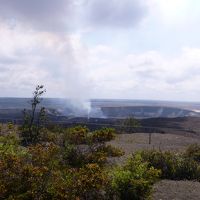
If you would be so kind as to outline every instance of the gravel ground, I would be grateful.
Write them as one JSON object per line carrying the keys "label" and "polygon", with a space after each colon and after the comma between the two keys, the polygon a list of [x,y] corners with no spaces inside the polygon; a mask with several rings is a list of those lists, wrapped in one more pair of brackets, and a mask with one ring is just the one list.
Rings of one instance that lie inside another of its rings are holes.
{"label": "gravel ground", "polygon": [[198,143],[200,144],[200,138],[192,136],[193,137],[170,134],[163,134],[155,133],[151,134],[151,144],[149,144],[149,134],[147,133],[135,133],[131,134],[121,134],[117,135],[116,139],[110,142],[114,146],[122,148],[125,152],[127,156],[128,155],[138,150],[147,149],[159,149],[163,151],[169,150],[170,151],[182,151],[186,148],[191,144]]}
{"label": "gravel ground", "polygon": [[187,181],[176,181],[166,180],[162,180],[154,185],[154,187],[153,200],[194,200],[199,200],[200,198],[200,184],[199,182]]}

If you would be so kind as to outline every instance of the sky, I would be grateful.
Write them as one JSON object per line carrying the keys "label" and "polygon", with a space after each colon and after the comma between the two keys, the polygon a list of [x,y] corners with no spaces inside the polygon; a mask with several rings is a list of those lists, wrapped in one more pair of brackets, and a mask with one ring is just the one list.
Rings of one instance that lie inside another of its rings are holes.
{"label": "sky", "polygon": [[78,99],[86,99],[93,98],[170,100],[175,101],[200,101],[200,0],[109,0],[0,0],[0,97],[29,97],[37,84],[43,84],[47,90],[46,97],[60,97]]}

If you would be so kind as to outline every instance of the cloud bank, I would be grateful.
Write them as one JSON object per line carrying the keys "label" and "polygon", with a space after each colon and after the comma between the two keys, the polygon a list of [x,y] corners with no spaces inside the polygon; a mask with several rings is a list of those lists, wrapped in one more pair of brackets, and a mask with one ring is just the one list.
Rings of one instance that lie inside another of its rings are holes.
{"label": "cloud bank", "polygon": [[89,12],[88,16],[88,20],[92,26],[98,27],[117,28],[121,27],[119,28],[135,27],[143,18],[146,15],[147,11],[147,5],[145,5],[143,1],[135,0],[109,0],[111,1],[104,0],[98,1],[100,0],[92,0],[87,4]]}
{"label": "cloud bank", "polygon": [[74,5],[73,1],[69,0],[57,0],[59,1],[51,0],[36,0],[32,1],[22,0],[1,0],[0,3],[0,16],[2,20],[5,20],[10,21],[14,24],[21,23],[24,25],[28,26],[30,28],[40,29],[41,30],[56,31],[56,32],[61,30],[66,29],[73,17],[73,9]]}
{"label": "cloud bank", "polygon": [[123,0],[125,1],[117,0],[106,1],[104,0],[89,0],[91,1],[85,0],[37,0],[31,1],[23,0],[0,0],[0,17],[2,20],[6,20],[13,24],[17,23],[21,23],[28,26],[30,28],[35,28],[41,30],[60,32],[66,31],[73,28],[78,29],[80,28],[75,25],[83,26],[81,24],[91,27],[95,27],[99,26],[104,27],[134,27],[145,15],[147,9],[143,1],[135,0]]}
{"label": "cloud bank", "polygon": [[[0,0],[0,82],[1,96],[28,96],[36,84],[43,83],[47,88],[49,97],[67,97],[75,99],[100,98],[118,98],[192,100],[200,99],[198,86],[200,82],[200,45],[197,40],[200,32],[196,23],[196,16],[200,17],[196,10],[191,17],[184,11],[184,18],[176,18],[176,27],[170,23],[170,11],[173,6],[173,0],[168,7],[159,5],[158,0],[112,0],[108,1],[102,0],[36,0],[32,1],[24,0]],[[183,27],[180,21],[186,18],[190,28]],[[165,15],[165,20],[161,17],[161,10]],[[192,37],[188,36],[192,30]],[[199,8],[196,2],[195,8]],[[177,6],[180,1],[176,0]]]}
{"label": "cloud bank", "polygon": [[[179,55],[174,58],[168,58],[168,56],[164,55],[157,51],[148,51],[141,53],[131,54],[123,56],[119,56],[119,52],[114,49],[110,49],[108,54],[108,47],[100,48],[104,50],[103,59],[99,57],[99,48],[96,49],[97,53],[93,52],[93,64],[103,62],[92,72],[91,76],[96,84],[96,91],[102,91],[101,94],[95,93],[95,96],[101,97],[101,96],[110,98],[114,97],[123,98],[151,99],[174,100],[190,100],[197,101],[199,96],[199,90],[198,86],[200,83],[200,48],[183,48]],[[111,54],[113,58],[109,58]]]}

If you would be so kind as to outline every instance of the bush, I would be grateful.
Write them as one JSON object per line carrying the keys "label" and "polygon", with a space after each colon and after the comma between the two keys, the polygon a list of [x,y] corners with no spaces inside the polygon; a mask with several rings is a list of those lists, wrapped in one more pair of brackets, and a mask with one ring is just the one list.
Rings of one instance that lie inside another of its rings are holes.
{"label": "bush", "polygon": [[104,145],[106,146],[101,146],[96,150],[99,152],[103,152],[109,157],[119,157],[124,155],[125,154],[123,150],[119,148],[117,148],[111,145]]}
{"label": "bush", "polygon": [[141,155],[143,159],[143,160],[149,163],[149,166],[153,166],[154,168],[159,169],[162,171],[162,178],[167,179],[174,179],[176,175],[176,168],[177,170],[179,160],[177,159],[178,157],[174,153],[170,152],[164,152],[153,150],[151,151],[143,151],[142,150]]}
{"label": "bush", "polygon": [[2,148],[3,149],[0,153],[0,198],[3,199],[39,199],[37,198],[44,199],[49,199],[48,189],[48,185],[52,182],[52,175],[53,171],[59,169],[57,164],[59,160],[57,157],[60,154],[56,153],[56,147],[51,145],[48,147],[44,147],[39,145],[30,147],[28,149],[20,146],[15,143],[8,144],[4,144]]}
{"label": "bush", "polygon": [[91,132],[86,127],[78,126],[76,127],[66,129],[63,133],[63,140],[62,144],[63,148],[64,156],[66,162],[74,167],[81,167],[86,164],[95,163],[101,166],[102,166],[107,162],[107,158],[110,157],[115,157],[123,155],[123,151],[110,145],[106,145],[106,141],[107,142],[115,138],[115,129],[105,128]]}
{"label": "bush", "polygon": [[[43,145],[39,144],[30,146],[26,148],[20,146],[12,139],[7,141],[3,138],[1,138],[0,164],[0,199],[18,199],[22,200],[29,199],[91,199],[103,199],[105,192],[104,192],[108,181],[107,174],[98,164],[86,164],[81,167],[76,169],[64,164],[62,159],[61,148],[51,143]],[[17,152],[13,151],[14,148]]]}
{"label": "bush", "polygon": [[175,176],[174,178],[178,180],[198,180],[199,182],[200,178],[200,168],[199,164],[195,161],[191,159],[185,158],[180,158],[176,171]]}
{"label": "bush", "polygon": [[80,126],[75,126],[77,127],[68,128],[64,133],[64,140],[65,144],[63,145],[67,145],[68,143],[73,144],[77,144],[75,145],[81,144],[85,144],[87,143],[87,139],[88,133],[89,132],[88,128]]}
{"label": "bush", "polygon": [[7,126],[9,130],[13,130],[14,128],[14,126],[12,122],[8,122],[10,123],[7,123]]}
{"label": "bush", "polygon": [[35,166],[44,166],[49,168],[50,169],[57,169],[60,167],[62,158],[60,152],[61,151],[60,147],[52,143],[50,143],[45,145],[37,144],[33,146],[29,146],[27,150],[28,150],[28,152],[31,156],[31,163]]}
{"label": "bush", "polygon": [[187,148],[185,153],[184,156],[189,159],[192,159],[198,162],[200,162],[200,145],[196,144],[193,144],[191,145]]}
{"label": "bush", "polygon": [[0,155],[9,154],[17,155],[24,152],[25,150],[19,145],[20,143],[20,141],[16,134],[12,133],[10,133],[4,136],[0,136]]}
{"label": "bush", "polygon": [[103,143],[113,140],[115,137],[115,130],[111,128],[102,128],[102,129],[94,131],[91,135],[90,133],[90,142],[93,143]]}
{"label": "bush", "polygon": [[87,165],[79,170],[77,174],[75,174],[76,180],[75,184],[76,192],[76,197],[77,195],[79,199],[103,199],[103,190],[104,192],[106,187],[108,183],[108,181],[107,174],[96,164],[87,164]]}
{"label": "bush", "polygon": [[172,152],[164,152],[158,151],[152,150],[154,151],[142,151],[141,154],[143,160],[148,162],[150,167],[151,166],[152,166],[157,169],[160,169],[162,172],[161,178],[165,179],[180,180],[186,180],[184,179],[191,180],[199,180],[200,178],[200,167],[198,163],[194,160],[191,158],[186,157],[185,154],[176,154]]}
{"label": "bush", "polygon": [[117,199],[124,200],[129,199],[133,199],[138,200],[147,198],[151,193],[153,183],[159,178],[160,174],[160,170],[155,169],[152,167],[148,167],[148,163],[143,162],[142,158],[140,154],[136,154],[129,158],[128,160],[124,166],[113,171],[112,176],[112,183],[111,183],[114,194],[117,196]]}
{"label": "bush", "polygon": [[75,145],[71,144],[68,145],[62,148],[61,154],[62,154],[63,162],[65,165],[75,168],[79,167],[78,168],[84,165],[86,161],[85,160],[85,156],[82,152],[81,153]]}

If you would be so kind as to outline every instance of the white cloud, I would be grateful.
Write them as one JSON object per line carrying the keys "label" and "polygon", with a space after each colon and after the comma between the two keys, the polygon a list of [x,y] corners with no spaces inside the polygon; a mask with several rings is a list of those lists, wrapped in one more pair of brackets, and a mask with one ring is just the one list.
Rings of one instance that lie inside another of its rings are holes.
{"label": "white cloud", "polygon": [[[184,48],[179,56],[175,58],[170,58],[157,52],[153,51],[135,54],[131,54],[127,56],[121,57],[117,55],[110,60],[106,55],[105,58],[104,63],[93,70],[91,74],[96,85],[95,91],[98,91],[94,94],[99,97],[122,98],[161,99],[192,100],[197,100],[200,98],[198,85],[200,84],[200,49],[188,48]],[[100,63],[98,62],[98,56],[97,54],[95,62]]]}
{"label": "white cloud", "polygon": [[57,35],[53,33],[29,31],[25,31],[19,28],[11,29],[5,26],[0,31],[0,47],[0,83],[1,87],[5,92],[1,93],[2,96],[28,96],[34,85],[41,83],[47,86],[48,96],[59,96],[83,99],[91,97],[96,98],[122,98],[159,99],[196,100],[200,98],[198,85],[200,84],[200,48],[183,48],[182,52],[175,58],[167,56],[157,51],[148,51],[141,53],[122,54],[119,50],[115,49],[111,46],[101,44],[93,47],[88,47],[83,44],[80,34],[72,35],[67,34],[63,35]]}
{"label": "white cloud", "polygon": [[[51,0],[37,0],[33,1],[21,0],[0,0],[0,87],[3,91],[2,96],[28,96],[34,85],[41,83],[47,87],[49,96],[59,96],[75,98],[131,98],[154,99],[196,100],[200,98],[198,85],[200,84],[200,48],[197,41],[199,36],[196,24],[197,20],[193,25],[193,20],[198,16],[197,9],[190,19],[185,5],[189,5],[189,0],[184,0],[185,4],[179,0],[169,0],[167,6],[159,0],[133,0],[127,0],[121,1],[117,0],[105,1],[93,0],[89,1],[85,0],[61,0],[57,1]],[[175,4],[181,4],[182,12],[176,12]],[[187,17],[185,31],[180,26]],[[149,18],[138,28],[137,26],[145,17]],[[196,35],[190,37],[190,31],[194,31]],[[151,9],[150,16],[146,17],[150,7]],[[165,48],[169,48],[170,53],[165,53]],[[176,51],[175,57],[171,52]],[[187,46],[178,53],[183,46]]]}
{"label": "white cloud", "polygon": [[176,23],[180,23],[180,21],[185,20],[188,13],[188,7],[190,6],[191,0],[190,1],[186,0],[166,0],[168,1],[153,0],[156,4],[158,7],[160,17],[167,23],[173,24]]}
{"label": "white cloud", "polygon": [[86,59],[87,53],[87,49],[82,44],[78,35],[58,35],[51,33],[44,32],[26,31],[23,29],[17,28],[13,30],[6,26],[0,30],[0,43],[2,44],[0,47],[0,82],[1,88],[6,88],[6,92],[0,94],[3,96],[28,96],[32,90],[34,85],[39,84],[44,84],[47,88],[49,97],[50,96],[77,97],[86,95],[83,93],[89,90],[86,90],[84,84],[87,85],[87,80],[85,77],[82,61]]}

